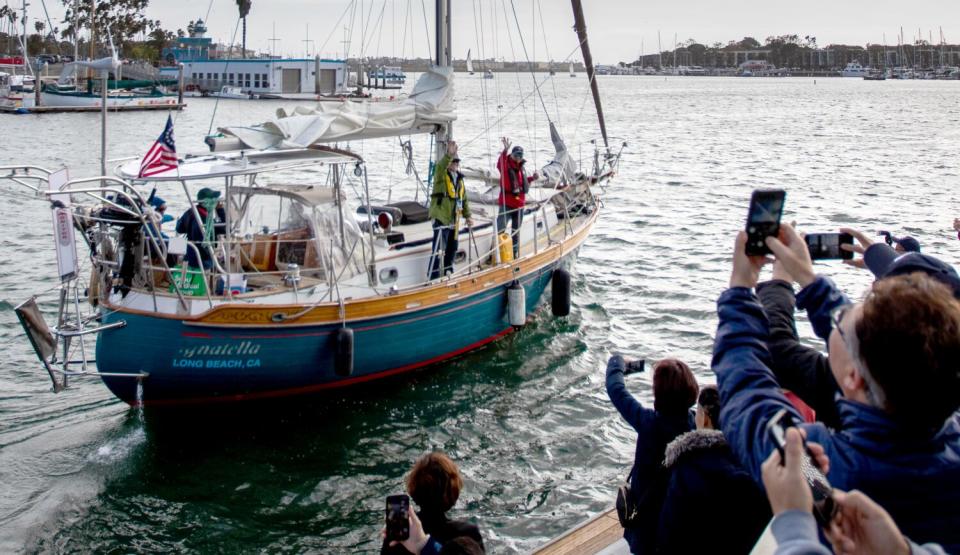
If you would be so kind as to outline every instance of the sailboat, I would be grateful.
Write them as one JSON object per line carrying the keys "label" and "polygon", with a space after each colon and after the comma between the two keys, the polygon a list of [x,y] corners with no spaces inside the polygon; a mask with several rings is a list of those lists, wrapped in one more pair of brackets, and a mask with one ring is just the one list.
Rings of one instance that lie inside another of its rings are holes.
{"label": "sailboat", "polygon": [[[552,312],[559,318],[570,312],[570,269],[601,213],[598,186],[614,177],[621,155],[610,148],[579,0],[571,0],[603,140],[587,166],[579,169],[555,125],[549,124],[555,154],[528,195],[516,259],[498,225],[496,198],[470,198],[475,224],[456,218],[452,227],[461,239],[449,274],[430,279],[433,229],[424,204],[415,200],[375,206],[370,196],[368,165],[390,163],[389,155],[378,161],[364,158],[363,141],[430,133],[436,148],[430,155],[435,163],[447,152],[455,122],[449,0],[436,0],[436,64],[421,76],[410,95],[393,101],[327,103],[278,112],[277,118],[264,123],[228,125],[205,139],[211,152],[183,156],[174,166],[143,172],[144,160],[121,162],[113,175],[71,179],[65,170],[53,171],[30,166],[0,168],[0,176],[51,201],[60,286],[55,311],[41,311],[37,296],[16,306],[16,313],[56,392],[78,377],[98,377],[117,398],[136,406],[180,406],[304,395],[390,377],[442,362],[492,342],[524,326],[548,289],[552,290]],[[195,229],[200,238],[161,237],[161,221],[150,207],[154,195],[169,197],[180,190],[193,222],[209,222]],[[96,338],[95,361],[84,346]],[[88,259],[91,268],[81,271],[80,259]],[[45,315],[58,314],[50,324]]]}
{"label": "sailboat", "polygon": [[468,48],[468,53],[466,59],[466,68],[470,75],[474,75],[475,73],[473,67],[471,56],[471,52]]}
{"label": "sailboat", "polygon": [[574,66],[573,62],[570,62],[569,65],[569,76],[572,77],[576,77],[576,74],[574,70]]}

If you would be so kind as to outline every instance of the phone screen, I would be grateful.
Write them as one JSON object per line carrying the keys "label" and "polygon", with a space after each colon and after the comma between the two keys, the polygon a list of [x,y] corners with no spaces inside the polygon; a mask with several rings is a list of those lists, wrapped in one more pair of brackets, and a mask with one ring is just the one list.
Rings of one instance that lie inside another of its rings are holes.
{"label": "phone screen", "polygon": [[408,496],[404,494],[388,496],[386,500],[386,532],[388,541],[402,541],[409,538],[409,518],[408,513],[410,505]]}
{"label": "phone screen", "polygon": [[806,234],[805,239],[812,260],[835,259],[852,259],[853,255],[853,251],[848,251],[841,248],[842,244],[853,244],[853,239],[852,235],[845,233],[818,233],[814,234]]}
{"label": "phone screen", "polygon": [[771,254],[765,243],[766,237],[778,235],[785,198],[785,191],[778,189],[758,189],[752,193],[746,228],[748,236],[745,250],[747,255],[756,256]]}

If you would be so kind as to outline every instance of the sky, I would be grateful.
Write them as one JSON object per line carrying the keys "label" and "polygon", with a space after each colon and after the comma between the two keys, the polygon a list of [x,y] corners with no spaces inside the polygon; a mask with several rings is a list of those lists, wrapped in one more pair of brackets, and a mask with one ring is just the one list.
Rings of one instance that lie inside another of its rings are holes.
{"label": "sky", "polygon": [[[763,42],[766,36],[788,34],[816,36],[818,45],[882,43],[895,44],[902,25],[908,43],[921,31],[923,38],[938,43],[941,26],[947,41],[960,45],[960,0],[805,0],[785,2],[778,0],[672,0],[583,0],[591,47],[596,64],[635,60],[642,50],[648,54],[657,51],[658,37],[663,49],[692,38],[706,45],[751,36]],[[433,43],[433,1],[422,0],[253,0],[248,22],[247,48],[295,56],[320,54],[326,57],[343,56],[345,25],[353,31],[349,55],[358,55],[363,34],[365,55],[429,56],[426,35]],[[454,58],[463,59],[470,48],[473,58],[494,57],[509,60],[580,60],[569,0],[453,0]],[[238,21],[235,0],[152,0],[145,14],[152,19],[159,19],[168,30],[185,29],[191,19],[206,18],[211,36],[218,42],[229,43]],[[63,15],[58,0],[45,0],[55,26]],[[42,17],[41,0],[31,0],[30,19]],[[431,27],[425,33],[424,10]],[[21,0],[2,0],[19,6]],[[365,34],[361,22],[369,19]]]}

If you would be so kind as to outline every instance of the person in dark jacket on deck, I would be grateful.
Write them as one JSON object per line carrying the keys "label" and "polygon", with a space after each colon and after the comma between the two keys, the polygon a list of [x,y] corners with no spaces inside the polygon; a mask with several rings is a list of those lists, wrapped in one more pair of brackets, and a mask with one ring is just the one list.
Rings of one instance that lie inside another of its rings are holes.
{"label": "person in dark jacket on deck", "polygon": [[[960,305],[946,285],[920,272],[876,280],[863,303],[851,304],[829,279],[814,274],[806,244],[791,226],[782,225],[779,238],[767,238],[768,246],[802,288],[796,300],[807,310],[817,335],[828,341],[831,370],[844,397],[837,402],[841,429],[833,431],[820,424],[801,424],[808,440],[821,444],[831,463],[827,478],[835,488],[862,490],[888,510],[906,535],[942,544],[948,552],[960,549],[960,442]],[[784,407],[799,419],[770,369],[769,322],[753,291],[764,259],[745,255],[746,232],[737,235],[730,286],[718,299],[719,320],[712,365],[718,381],[723,408],[720,415],[723,432],[735,454],[757,481],[761,477],[761,465],[775,448],[766,430],[769,419]],[[925,255],[910,253],[900,258]]]}
{"label": "person in dark jacket on deck", "polygon": [[657,527],[666,488],[667,473],[662,463],[667,444],[695,427],[695,419],[690,410],[698,395],[698,385],[689,367],[681,361],[674,359],[665,359],[655,364],[653,378],[654,408],[645,407],[627,391],[624,381],[624,372],[627,363],[622,356],[616,355],[609,360],[606,372],[606,387],[608,395],[618,412],[638,433],[634,462],[629,476],[631,496],[639,511],[640,527],[624,530],[624,536],[633,554],[654,553],[656,545]]}
{"label": "person in dark jacket on deck", "polygon": [[465,218],[468,226],[473,226],[463,175],[460,171],[460,162],[457,143],[451,140],[447,146],[447,153],[438,163],[435,170],[433,191],[428,215],[433,218],[433,242],[428,279],[433,280],[453,271],[453,263],[458,247],[461,218]]}
{"label": "person in dark jacket on deck", "polygon": [[525,196],[529,189],[529,184],[539,178],[539,174],[535,172],[530,176],[526,176],[525,169],[524,149],[517,144],[511,149],[511,143],[507,137],[502,137],[503,148],[497,163],[497,168],[500,173],[499,215],[497,221],[497,228],[499,232],[506,232],[508,218],[511,223],[512,229],[511,233],[514,259],[519,258],[520,238],[520,232],[526,200]]}
{"label": "person in dark jacket on deck", "polygon": [[[696,430],[684,433],[667,445],[663,464],[669,474],[657,535],[657,552],[666,554],[701,553],[749,553],[771,517],[770,508],[763,491],[736,459],[719,428],[720,402],[718,389],[713,385],[702,387],[697,403]],[[722,538],[722,550],[718,544],[718,538]]]}
{"label": "person in dark jacket on deck", "polygon": [[[185,234],[188,241],[194,244],[199,252],[199,261],[194,248],[188,248],[186,257],[190,267],[209,269],[213,266],[209,248],[205,245],[208,233],[207,229],[208,225],[213,225],[210,233],[209,242],[211,249],[216,236],[226,234],[225,211],[219,200],[220,192],[204,187],[197,192],[196,211],[202,220],[197,221],[193,208],[188,209],[177,221],[176,228],[177,233]],[[208,221],[212,212],[213,222]]]}

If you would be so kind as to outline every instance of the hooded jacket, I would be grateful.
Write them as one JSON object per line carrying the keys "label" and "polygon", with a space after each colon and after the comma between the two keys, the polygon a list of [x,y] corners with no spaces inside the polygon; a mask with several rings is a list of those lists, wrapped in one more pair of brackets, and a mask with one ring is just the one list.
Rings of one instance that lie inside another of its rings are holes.
{"label": "hooded jacket", "polygon": [[[822,424],[803,424],[808,440],[822,444],[830,461],[829,480],[833,487],[845,490],[860,489],[888,511],[905,535],[921,540],[940,543],[948,552],[960,550],[960,451],[960,414],[954,413],[938,431],[925,434],[906,428],[879,409],[841,398],[837,403],[839,430],[831,431]],[[775,447],[764,427],[778,410],[785,408],[799,421],[799,415],[780,391],[780,386],[770,369],[772,361],[766,345],[770,334],[766,313],[750,289],[735,286],[725,291],[717,301],[719,321],[712,364],[721,396],[721,420],[723,432],[734,453],[758,484],[761,479],[761,465]],[[830,330],[829,311],[846,300],[829,279],[819,277],[798,294],[798,304],[804,306],[818,335],[825,338]]]}
{"label": "hooded jacket", "polygon": [[497,168],[500,173],[500,193],[498,201],[499,205],[509,208],[523,208],[525,204],[525,195],[529,190],[529,183],[533,181],[533,177],[527,177],[524,170],[523,164],[514,160],[505,149],[501,153],[497,163]]}
{"label": "hooded jacket", "polygon": [[[663,464],[669,474],[657,536],[657,552],[662,553],[749,553],[772,516],[765,494],[734,456],[720,430],[703,429],[684,433],[667,445]],[[690,534],[692,525],[697,533]]]}
{"label": "hooded jacket", "polygon": [[644,407],[626,388],[623,375],[626,361],[618,354],[609,360],[606,375],[606,387],[609,397],[620,414],[637,432],[637,440],[634,463],[630,472],[630,484],[631,494],[637,503],[642,523],[641,528],[624,530],[624,537],[630,546],[632,554],[653,553],[656,545],[657,527],[666,488],[667,473],[662,463],[667,444],[683,433],[693,429],[695,425],[693,415],[688,411],[671,414]]}
{"label": "hooded jacket", "polygon": [[429,216],[444,225],[451,225],[455,223],[458,199],[461,204],[461,216],[467,218],[471,216],[469,204],[465,188],[464,177],[462,173],[458,172],[453,176],[448,169],[452,159],[451,155],[445,155],[435,167],[434,182],[429,210]]}

